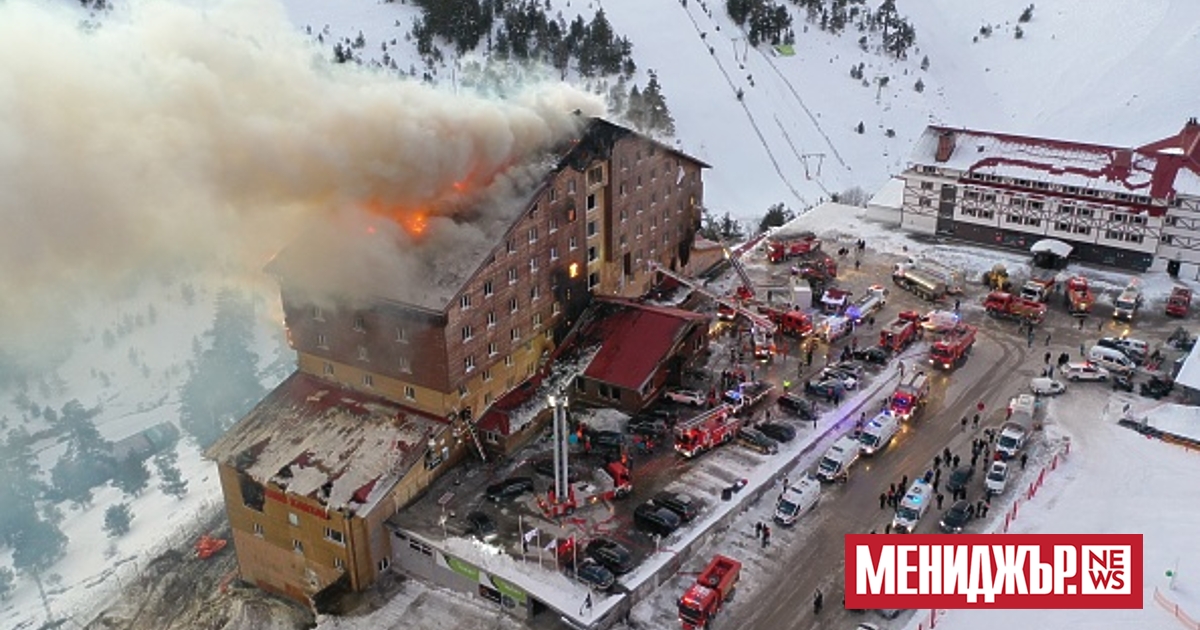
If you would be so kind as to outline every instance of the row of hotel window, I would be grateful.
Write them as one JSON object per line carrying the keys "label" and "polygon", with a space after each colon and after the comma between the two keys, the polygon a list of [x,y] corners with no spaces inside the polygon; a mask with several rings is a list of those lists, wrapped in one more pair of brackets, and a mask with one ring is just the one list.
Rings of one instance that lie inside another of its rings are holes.
{"label": "row of hotel window", "polygon": [[[1083,235],[1091,235],[1092,227],[1086,225],[1074,224],[1068,222],[1056,221],[1053,225],[1053,230],[1064,233]],[[1040,227],[1042,223],[1042,218],[1011,214],[1005,214],[1005,223],[1011,225],[1022,225],[1034,227]],[[1144,239],[1143,234],[1115,231],[1117,230],[1104,230],[1105,238],[1111,240],[1142,243]],[[962,208],[962,215],[988,220],[994,219],[995,215],[994,211],[971,208]]]}
{"label": "row of hotel window", "polygon": [[[1148,205],[1153,202],[1151,197],[1111,191],[1101,191],[1089,188],[1016,178],[1006,178],[995,175],[977,172],[969,172],[964,175],[967,179],[984,182],[1011,185],[1047,191],[1053,190],[1072,195],[1101,198],[1110,198],[1120,201]],[[928,166],[922,166],[921,171],[928,174],[938,174],[938,167]],[[928,190],[932,189],[934,184],[930,182],[922,182],[922,188]],[[1178,205],[1179,199],[1174,199],[1171,205]]]}

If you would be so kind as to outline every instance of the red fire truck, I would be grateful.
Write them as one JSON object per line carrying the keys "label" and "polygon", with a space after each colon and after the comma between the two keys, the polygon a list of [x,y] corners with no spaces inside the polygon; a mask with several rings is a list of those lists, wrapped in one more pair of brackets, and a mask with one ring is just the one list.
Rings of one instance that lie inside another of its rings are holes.
{"label": "red fire truck", "polygon": [[912,311],[904,311],[899,314],[896,319],[886,326],[880,333],[879,345],[893,352],[900,352],[917,339],[921,331],[919,323],[921,319],[919,313]]}
{"label": "red fire truck", "polygon": [[734,410],[728,405],[723,404],[685,421],[677,423],[674,431],[675,451],[687,458],[692,458],[734,439],[744,420],[734,414]]}
{"label": "red fire truck", "polygon": [[1016,319],[1038,324],[1043,320],[1047,309],[1042,302],[1029,299],[1009,293],[996,291],[989,293],[984,302],[984,307],[988,314],[994,317]]}
{"label": "red fire truck", "polygon": [[628,467],[620,461],[616,460],[608,463],[602,469],[598,469],[589,481],[580,481],[568,485],[568,496],[557,499],[552,485],[544,502],[539,496],[538,503],[547,517],[557,517],[574,513],[577,509],[605,501],[624,498],[633,491],[633,482],[631,473]]}
{"label": "red fire truck", "polygon": [[777,263],[803,256],[820,249],[822,243],[813,232],[802,232],[802,233],[785,236],[772,237],[767,243],[767,257],[770,262]]}
{"label": "red fire truck", "polygon": [[678,614],[684,630],[693,630],[707,627],[711,620],[720,610],[723,604],[731,598],[740,576],[741,562],[723,555],[716,555],[678,602]]}
{"label": "red fire truck", "polygon": [[764,306],[760,306],[758,310],[776,324],[778,331],[790,336],[804,338],[813,332],[812,320],[805,312],[797,310],[788,310]]}
{"label": "red fire truck", "polygon": [[1066,287],[1066,301],[1069,313],[1076,315],[1082,315],[1090,313],[1095,301],[1094,297],[1089,287],[1087,279],[1081,276],[1074,276],[1068,280]]}
{"label": "red fire truck", "polygon": [[1192,293],[1189,288],[1177,286],[1173,288],[1166,305],[1165,311],[1167,315],[1175,317],[1186,317],[1189,312]]}
{"label": "red fire truck", "polygon": [[969,354],[975,340],[977,329],[971,325],[961,324],[946,333],[931,346],[929,364],[944,369],[950,369],[965,361]]}
{"label": "red fire truck", "polygon": [[889,410],[900,419],[906,421],[917,415],[924,406],[929,394],[930,388],[929,379],[925,373],[920,371],[906,375],[893,393],[890,399]]}

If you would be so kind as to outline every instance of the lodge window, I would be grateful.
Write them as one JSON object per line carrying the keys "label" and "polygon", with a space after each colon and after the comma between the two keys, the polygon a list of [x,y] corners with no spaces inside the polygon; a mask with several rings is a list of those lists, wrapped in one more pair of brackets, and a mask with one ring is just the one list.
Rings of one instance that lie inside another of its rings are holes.
{"label": "lodge window", "polygon": [[324,528],[324,535],[325,539],[339,545],[344,545],[344,536],[342,532],[328,527]]}
{"label": "lodge window", "polygon": [[514,267],[508,269],[507,274],[509,284],[515,284],[518,280],[518,270]]}
{"label": "lodge window", "polygon": [[923,207],[931,207],[931,200],[926,198],[922,198],[918,200],[918,206]]}
{"label": "lodge window", "polygon": [[299,518],[297,514],[290,512],[288,514],[288,521],[291,526],[299,526]]}
{"label": "lodge window", "polygon": [[594,186],[603,183],[603,169],[601,166],[597,166],[588,171],[588,186]]}
{"label": "lodge window", "polygon": [[516,248],[514,243],[511,239],[506,242],[506,250],[508,254],[512,254],[516,252]]}
{"label": "lodge window", "polygon": [[536,227],[531,227],[528,231],[528,243],[535,243],[538,239],[538,231]]}
{"label": "lodge window", "polygon": [[1067,232],[1071,230],[1070,224],[1065,222],[1056,222],[1054,225],[1054,229],[1058,231],[1062,231]]}
{"label": "lodge window", "polygon": [[416,392],[414,387],[410,386],[404,386],[404,395],[407,400],[416,400]]}
{"label": "lodge window", "polygon": [[359,316],[355,316],[354,320],[353,329],[358,332],[365,332],[365,322],[363,317],[360,314]]}
{"label": "lodge window", "polygon": [[510,313],[514,313],[518,311],[519,305],[517,298],[511,298],[509,302]]}
{"label": "lodge window", "polygon": [[935,185],[931,182],[923,182],[925,181],[921,182],[920,187],[923,190],[933,190]]}
{"label": "lodge window", "polygon": [[597,233],[597,225],[595,221],[590,221],[587,223],[586,234],[589,237],[594,237]]}
{"label": "lodge window", "polygon": [[331,376],[335,373],[333,364],[329,362],[325,362],[323,365],[323,374]]}
{"label": "lodge window", "polygon": [[475,359],[474,355],[469,355],[464,358],[464,372],[470,372],[474,370],[476,366],[475,363]]}
{"label": "lodge window", "polygon": [[550,203],[557,200],[557,188],[551,188],[548,194]]}
{"label": "lodge window", "polygon": [[462,327],[461,332],[462,341],[468,341],[473,338],[473,331],[471,325],[466,326]]}
{"label": "lodge window", "polygon": [[504,360],[504,365],[511,368],[514,364],[514,360],[512,356],[511,355],[507,355]]}
{"label": "lodge window", "polygon": [[537,301],[540,297],[540,285],[533,285],[530,290],[530,295],[531,301]]}
{"label": "lodge window", "polygon": [[380,572],[386,571],[390,566],[390,558],[385,557],[379,561],[377,566]]}
{"label": "lodge window", "polygon": [[627,192],[627,186],[626,182],[622,181],[619,185],[619,195],[622,197],[626,196]]}
{"label": "lodge window", "polygon": [[1039,201],[1030,201],[1028,204],[1028,208],[1032,210],[1038,211],[1042,210],[1044,206],[1043,202]]}
{"label": "lodge window", "polygon": [[398,367],[401,372],[406,373],[411,373],[411,360],[407,357],[398,357]]}
{"label": "lodge window", "polygon": [[521,336],[519,328],[511,328],[510,331],[510,341],[515,342],[519,342]]}
{"label": "lodge window", "polygon": [[361,345],[357,347],[357,357],[359,361],[369,361],[368,348]]}
{"label": "lodge window", "polygon": [[304,547],[302,541],[293,538],[293,548],[296,553],[303,554],[304,552]]}
{"label": "lodge window", "polygon": [[573,206],[568,209],[566,214],[567,216],[567,222],[572,223],[577,219],[577,214],[576,210]]}
{"label": "lodge window", "polygon": [[481,372],[482,381],[486,382],[490,382],[492,379],[492,373],[490,369],[486,369]]}
{"label": "lodge window", "polygon": [[557,217],[551,217],[549,220],[549,229],[548,227],[550,233],[555,233],[558,228],[558,221]]}
{"label": "lodge window", "polygon": [[595,209],[597,205],[596,195],[593,193],[587,196],[586,203],[586,210],[591,211]]}
{"label": "lodge window", "polygon": [[324,349],[328,349],[328,345],[327,336],[322,333],[317,333],[317,347]]}
{"label": "lodge window", "polygon": [[253,523],[253,531],[254,535],[261,538],[264,537],[264,531],[263,526],[259,523]]}
{"label": "lodge window", "polygon": [[578,248],[577,240],[576,236],[572,235],[569,239],[569,250],[573,251]]}
{"label": "lodge window", "polygon": [[552,315],[558,315],[561,311],[561,304],[557,301],[552,304],[552,309],[551,311]]}
{"label": "lodge window", "polygon": [[559,260],[559,251],[557,246],[552,246],[549,251],[549,256],[551,261]]}
{"label": "lodge window", "polygon": [[569,194],[574,194],[576,191],[576,183],[573,179],[568,181],[567,188]]}
{"label": "lodge window", "polygon": [[460,297],[460,308],[463,310],[468,310],[471,306],[471,298],[470,294],[465,294]]}
{"label": "lodge window", "polygon": [[407,330],[401,326],[396,329],[396,342],[401,343],[408,343],[409,340]]}
{"label": "lodge window", "polygon": [[324,321],[323,312],[322,308],[314,305],[311,310],[312,314],[312,318],[317,321]]}
{"label": "lodge window", "polygon": [[345,568],[344,564],[344,560],[340,557],[334,556],[334,565],[336,569],[343,569]]}
{"label": "lodge window", "polygon": [[542,315],[540,312],[534,314],[533,321],[533,325],[535,329],[540,327],[542,324]]}
{"label": "lodge window", "polygon": [[492,280],[486,280],[483,285],[483,294],[485,298],[490,297],[494,294],[494,288]]}
{"label": "lodge window", "polygon": [[1091,227],[1083,226],[1075,226],[1074,231],[1076,234],[1090,235],[1092,231]]}
{"label": "lodge window", "polygon": [[364,386],[369,388],[374,387],[374,382],[372,374],[364,374],[362,378],[363,384]]}
{"label": "lodge window", "polygon": [[488,329],[495,326],[497,322],[497,318],[494,311],[488,311],[486,320]]}
{"label": "lodge window", "polygon": [[590,290],[596,288],[600,283],[600,278],[598,272],[594,272],[589,274],[588,281],[588,289]]}
{"label": "lodge window", "polygon": [[594,246],[590,246],[588,249],[588,263],[593,262],[597,260],[598,256],[597,248]]}
{"label": "lodge window", "polygon": [[488,347],[488,356],[494,356],[498,354],[498,345],[494,342],[489,342]]}

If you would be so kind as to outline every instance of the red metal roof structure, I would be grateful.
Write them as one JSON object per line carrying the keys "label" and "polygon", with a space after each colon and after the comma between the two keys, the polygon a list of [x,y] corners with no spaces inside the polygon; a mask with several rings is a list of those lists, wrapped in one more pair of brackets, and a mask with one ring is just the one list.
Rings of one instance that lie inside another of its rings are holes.
{"label": "red metal roof structure", "polygon": [[1109,191],[1130,195],[1128,202],[1131,211],[1145,211],[1157,215],[1165,212],[1165,207],[1148,205],[1149,199],[1138,200],[1138,196],[1169,200],[1180,194],[1200,196],[1200,125],[1194,117],[1175,135],[1138,147],[1121,147],[939,126],[929,126],[914,148],[912,162],[919,164],[942,164],[983,179],[992,176],[1056,183],[1080,188],[1080,199],[1086,198],[1085,189]]}
{"label": "red metal roof structure", "polygon": [[583,338],[599,340],[603,345],[583,374],[587,378],[638,392],[694,326],[709,319],[706,315],[668,307],[655,306],[616,298],[598,298],[598,307],[605,311],[592,323]]}

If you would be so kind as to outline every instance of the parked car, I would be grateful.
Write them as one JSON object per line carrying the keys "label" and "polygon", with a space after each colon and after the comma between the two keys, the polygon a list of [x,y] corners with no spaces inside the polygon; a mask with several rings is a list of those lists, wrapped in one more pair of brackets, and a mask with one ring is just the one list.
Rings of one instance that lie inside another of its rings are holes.
{"label": "parked car", "polygon": [[961,533],[968,522],[971,520],[972,516],[968,511],[971,502],[965,500],[961,500],[954,503],[948,511],[943,516],[939,524],[941,531],[945,533]]}
{"label": "parked car", "polygon": [[785,424],[772,422],[760,424],[757,429],[775,441],[786,443],[794,439],[796,435],[796,431],[794,427]]}
{"label": "parked car", "polygon": [[635,526],[645,531],[662,536],[667,536],[679,528],[681,521],[678,515],[666,508],[657,505],[651,502],[640,504],[635,510],[634,519]]}
{"label": "parked car", "polygon": [[1112,380],[1112,386],[1114,391],[1121,390],[1132,393],[1134,390],[1134,382],[1132,374],[1116,374]]}
{"label": "parked car", "polygon": [[963,465],[953,470],[949,476],[946,485],[946,489],[952,492],[959,490],[965,490],[968,486],[972,478],[975,471],[973,466]]}
{"label": "parked car", "polygon": [[1002,461],[994,461],[991,466],[985,480],[986,491],[990,495],[998,495],[1003,493],[1006,488],[1007,481],[1008,465]]}
{"label": "parked car", "polygon": [[588,434],[587,438],[589,442],[591,449],[595,451],[615,453],[620,453],[623,449],[625,445],[625,435],[616,431],[593,431]]}
{"label": "parked car", "polygon": [[[554,474],[554,462],[552,457],[545,457],[531,461],[532,470],[539,474],[548,477],[553,478]],[[568,482],[573,483],[579,481],[581,477],[578,467],[568,465]]]}
{"label": "parked car", "polygon": [[856,361],[841,361],[831,365],[830,368],[841,372],[849,374],[861,382],[865,372],[863,365]]}
{"label": "parked car", "polygon": [[807,382],[805,385],[805,393],[812,396],[828,401],[845,398],[846,387],[837,379],[826,379],[815,382]]}
{"label": "parked car", "polygon": [[616,575],[627,573],[633,569],[634,563],[632,554],[626,547],[611,539],[603,537],[597,537],[588,542],[585,548],[585,554],[603,566]]}
{"label": "parked car", "polygon": [[498,502],[515,498],[525,493],[534,491],[534,484],[532,478],[523,476],[511,477],[497,483],[489,485],[486,490],[486,496],[493,501]]}
{"label": "parked car", "polygon": [[667,423],[662,420],[644,416],[636,416],[627,422],[627,432],[648,437],[661,437],[667,434],[669,430]]}
{"label": "parked car", "polygon": [[794,414],[802,420],[811,420],[816,417],[817,413],[813,402],[804,397],[795,393],[789,393],[780,396],[777,402],[780,407]]}
{"label": "parked car", "polygon": [[498,537],[498,529],[493,519],[485,513],[480,511],[473,511],[467,514],[466,519],[468,526],[468,532],[477,538],[481,541],[489,543],[494,542]]}
{"label": "parked car", "polygon": [[679,492],[664,491],[655,495],[652,501],[655,505],[666,508],[678,515],[683,522],[688,522],[694,519],[700,512],[700,504],[698,500],[687,493]]}
{"label": "parked car", "polygon": [[707,403],[707,397],[699,391],[687,389],[672,389],[665,392],[665,397],[670,400],[677,403],[690,405],[698,407],[704,407]]}
{"label": "parked car", "polygon": [[1114,349],[1120,351],[1133,361],[1140,363],[1144,361],[1149,351],[1149,344],[1144,341],[1136,339],[1112,337],[1106,337],[1098,340],[1096,345],[1102,347]]}
{"label": "parked car", "polygon": [[861,361],[871,365],[880,366],[886,364],[891,358],[891,353],[885,348],[881,346],[873,346],[866,348],[860,348],[852,352],[852,355],[855,360]]}
{"label": "parked car", "polygon": [[596,561],[590,558],[587,558],[577,564],[574,575],[575,579],[592,589],[602,591],[607,591],[612,588],[615,582],[615,577],[612,572]]}
{"label": "parked car", "polygon": [[820,380],[834,380],[840,383],[845,390],[849,391],[857,389],[859,383],[859,379],[851,373],[842,370],[836,367],[831,366],[823,369],[819,376]]}
{"label": "parked car", "polygon": [[1110,377],[1110,373],[1106,368],[1090,363],[1070,363],[1066,365],[1065,374],[1068,381],[1092,380],[1105,381]]}
{"label": "parked car", "polygon": [[778,443],[758,430],[750,427],[743,427],[738,431],[737,438],[739,443],[750,449],[763,454],[774,454],[778,452]]}
{"label": "parked car", "polygon": [[1160,399],[1170,394],[1173,389],[1174,382],[1154,374],[1150,380],[1141,384],[1139,390],[1140,396],[1150,397],[1156,399]]}
{"label": "parked car", "polygon": [[1060,381],[1046,377],[1039,377],[1031,380],[1030,387],[1032,391],[1035,395],[1044,396],[1058,395],[1065,391],[1065,385]]}

